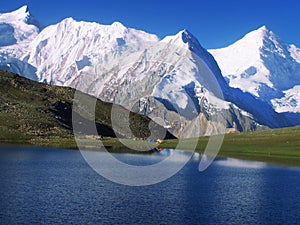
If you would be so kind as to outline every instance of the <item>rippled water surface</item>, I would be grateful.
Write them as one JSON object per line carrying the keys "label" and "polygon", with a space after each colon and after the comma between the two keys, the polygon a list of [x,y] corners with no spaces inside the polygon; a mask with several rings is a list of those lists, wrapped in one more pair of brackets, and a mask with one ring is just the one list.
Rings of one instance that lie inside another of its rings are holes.
{"label": "rippled water surface", "polygon": [[[247,162],[232,159],[222,160],[217,160],[204,172],[198,172],[199,157],[195,156],[179,173],[165,181],[155,185],[140,187],[134,187],[119,185],[105,179],[92,170],[84,160],[79,151],[52,149],[0,147],[0,224],[297,224],[300,220],[300,170],[289,168],[271,166],[263,163]],[[150,155],[141,155],[119,154],[114,156],[120,160],[135,165],[147,165],[160,161],[171,152],[166,151]],[[172,154],[186,154],[180,151]]]}

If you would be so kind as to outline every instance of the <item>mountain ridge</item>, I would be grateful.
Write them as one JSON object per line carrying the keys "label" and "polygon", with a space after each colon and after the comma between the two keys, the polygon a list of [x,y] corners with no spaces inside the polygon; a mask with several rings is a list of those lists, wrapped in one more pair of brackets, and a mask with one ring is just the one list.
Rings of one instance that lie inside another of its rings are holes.
{"label": "mountain ridge", "polygon": [[[186,132],[186,138],[196,134],[194,130],[201,129],[199,135],[210,135],[224,131],[224,127],[238,131],[246,131],[271,127],[291,126],[300,122],[298,114],[281,114],[275,111],[271,99],[267,100],[250,91],[247,92],[243,86],[230,85],[230,76],[224,72],[224,67],[220,61],[220,57],[214,57],[214,52],[205,50],[196,38],[187,30],[180,31],[175,35],[159,40],[157,36],[126,27],[117,21],[111,25],[105,25],[89,22],[78,22],[70,17],[56,24],[44,28],[34,39],[25,44],[15,45],[0,48],[0,68],[19,73],[24,76],[47,84],[72,87],[106,101],[120,104],[130,110],[155,118],[159,118],[163,120],[161,125],[169,128],[172,133],[178,136],[182,135],[182,125],[187,127],[191,130]],[[253,62],[256,66],[250,66],[242,70],[241,77],[250,77],[257,73],[259,65],[263,68],[262,64],[256,65],[261,60],[254,51]],[[270,80],[263,80],[262,84],[266,86],[265,95],[279,97],[288,97],[273,90]],[[266,32],[267,28],[263,27],[258,31],[260,36]],[[293,57],[297,58],[297,48],[292,46],[293,50]],[[257,85],[246,85],[255,89]],[[222,57],[230,60],[232,57]],[[267,79],[268,75],[261,73]],[[268,47],[273,47],[270,43]],[[252,84],[249,79],[248,84]]]}

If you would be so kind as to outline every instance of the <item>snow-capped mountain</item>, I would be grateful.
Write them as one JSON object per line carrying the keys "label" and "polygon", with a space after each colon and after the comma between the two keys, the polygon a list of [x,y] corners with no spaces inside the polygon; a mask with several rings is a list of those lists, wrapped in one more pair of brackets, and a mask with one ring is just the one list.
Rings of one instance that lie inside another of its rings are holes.
{"label": "snow-capped mountain", "polygon": [[[158,38],[154,35],[148,34],[144,32],[124,27],[121,23],[116,22],[111,25],[101,25],[96,23],[84,22],[77,22],[71,18],[67,18],[57,24],[45,28],[35,39],[29,46],[30,53],[23,56],[29,63],[37,68],[37,72],[38,80],[57,85],[63,85],[67,86],[72,85],[73,81],[79,73],[84,67],[94,65],[105,65],[105,67],[110,67],[118,56],[124,51],[129,51],[125,46],[134,46],[138,49],[133,49],[134,51],[139,50],[139,46],[147,42],[157,42]],[[113,51],[115,55],[109,54]]]}
{"label": "snow-capped mountain", "polygon": [[17,10],[10,13],[6,13],[0,14],[0,20],[1,28],[0,26],[1,33],[0,46],[5,46],[23,42],[25,39],[28,43],[28,41],[32,41],[37,35],[39,32],[39,24],[37,21],[30,13],[27,6],[23,6]]}
{"label": "snow-capped mountain", "polygon": [[251,32],[246,35],[240,40],[226,48],[210,50],[209,51],[214,57],[218,63],[224,76],[228,81],[230,86],[237,88],[250,93],[262,100],[267,102],[274,107],[277,112],[299,112],[300,100],[298,92],[300,83],[300,49],[293,45],[286,44],[277,36],[265,26]]}
{"label": "snow-capped mountain", "polygon": [[2,69],[14,72],[21,74],[26,77],[33,80],[37,80],[36,73],[36,68],[23,60],[23,55],[28,54],[29,50],[29,45],[37,36],[41,28],[38,21],[31,15],[29,11],[27,6],[23,6],[17,10],[9,13],[0,14],[0,69]]}
{"label": "snow-capped mountain", "polygon": [[[0,22],[11,25],[16,41],[0,48],[0,68],[12,71],[34,80],[54,85],[69,86],[98,97],[103,100],[120,104],[131,110],[150,116],[154,120],[169,129],[174,135],[179,136],[183,134],[187,137],[206,135],[223,132],[226,126],[227,131],[243,131],[259,129],[265,127],[279,127],[297,124],[293,116],[293,121],[288,117],[282,114],[276,113],[272,106],[266,103],[265,99],[270,102],[277,98],[278,104],[284,100],[278,99],[294,94],[289,92],[271,98],[257,98],[261,92],[249,94],[252,89],[247,90],[230,87],[224,78],[215,59],[198,41],[189,31],[183,30],[172,36],[168,36],[161,40],[155,35],[127,27],[118,22],[108,25],[86,22],[79,22],[69,18],[65,19],[59,23],[45,28],[39,32],[38,27],[28,23],[29,13],[27,7],[23,7],[14,12],[0,15]],[[246,64],[247,73],[251,73],[261,65],[255,65],[256,57],[251,64]],[[273,87],[270,79],[264,75],[262,69],[260,80],[267,86]],[[290,46],[293,59],[298,60],[298,48]],[[25,32],[23,40],[18,33],[22,28]],[[284,87],[294,88],[287,82]],[[29,26],[34,32],[29,35]],[[255,89],[257,80],[253,80],[253,84]],[[270,52],[265,58],[273,56]],[[21,29],[16,24],[23,25]],[[270,92],[265,91],[265,96]]]}

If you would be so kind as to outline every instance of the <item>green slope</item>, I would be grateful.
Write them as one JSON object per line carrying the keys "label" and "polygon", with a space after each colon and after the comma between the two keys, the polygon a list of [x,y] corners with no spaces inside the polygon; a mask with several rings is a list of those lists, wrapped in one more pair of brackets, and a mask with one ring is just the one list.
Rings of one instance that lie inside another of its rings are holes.
{"label": "green slope", "polygon": [[[71,88],[64,87],[50,86],[29,80],[12,73],[0,71],[0,144],[29,144],[46,145],[62,147],[76,147],[73,136],[72,129],[72,107],[75,90]],[[74,122],[82,124],[83,130],[82,135],[89,135],[90,130],[88,129],[89,125],[96,122],[96,126],[99,134],[103,137],[114,137],[115,134],[112,128],[110,116],[112,104],[103,102],[85,94],[81,94],[86,102],[82,105],[75,107],[79,109]],[[130,127],[134,135],[142,139],[147,137],[151,134],[148,128],[150,120],[148,117],[133,113],[130,113]],[[95,109],[96,118],[93,122],[85,115],[88,110],[88,102],[97,101]],[[116,127],[118,134],[126,138],[131,138],[127,132],[122,132],[121,127]],[[128,112],[127,110],[117,105],[122,112]],[[120,113],[120,123],[125,119]]]}

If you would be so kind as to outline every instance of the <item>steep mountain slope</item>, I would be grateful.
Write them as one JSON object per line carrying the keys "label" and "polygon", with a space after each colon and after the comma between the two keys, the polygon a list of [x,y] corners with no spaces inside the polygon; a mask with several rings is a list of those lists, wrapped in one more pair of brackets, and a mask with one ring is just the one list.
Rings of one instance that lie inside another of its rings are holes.
{"label": "steep mountain slope", "polygon": [[[72,122],[81,124],[80,134],[91,134],[89,127],[92,123],[96,122],[96,127],[99,135],[106,137],[115,137],[116,134],[122,137],[133,138],[130,134],[123,130],[121,126],[115,125],[112,130],[111,115],[112,104],[103,102],[92,97],[84,94],[85,100],[96,101],[95,112],[95,121],[89,120],[82,111],[88,111],[91,109],[85,109],[87,105],[74,102],[74,89],[63,87],[51,86],[35,82],[24,78],[12,73],[0,71],[0,116],[1,120],[0,129],[0,138],[2,141],[8,138],[12,140],[29,140],[39,138],[49,138],[54,137],[63,138],[67,137],[69,138],[73,136]],[[150,119],[142,115],[130,113],[129,125],[135,137],[146,138],[150,136],[149,125]],[[163,129],[156,124],[151,123],[152,129]],[[127,112],[123,107],[115,105],[114,107],[118,107],[120,112]],[[72,106],[75,111],[72,119]],[[172,135],[167,134],[167,138],[172,138]],[[120,118],[120,124],[124,121]]]}
{"label": "steep mountain slope", "polygon": [[[175,136],[189,137],[219,133],[227,131],[243,131],[259,129],[267,127],[278,127],[294,125],[294,118],[285,117],[281,114],[276,113],[272,107],[249,93],[245,93],[238,89],[229,87],[223,76],[213,56],[203,48],[195,37],[186,30],[160,40],[154,35],[133,29],[124,27],[121,23],[116,22],[111,25],[101,25],[96,23],[78,22],[71,18],[67,18],[59,23],[45,28],[32,40],[29,38],[20,43],[2,47],[0,51],[3,55],[2,65],[6,70],[19,72],[25,77],[52,85],[68,86],[97,97],[105,101],[117,103],[131,110],[148,116],[161,125],[169,129]],[[297,55],[297,50],[293,49],[293,55]]]}
{"label": "steep mountain slope", "polygon": [[300,49],[293,45],[289,45],[284,42],[265,26],[256,30],[251,32],[246,35],[240,40],[226,48],[210,50],[209,51],[215,58],[223,74],[227,79],[230,86],[241,89],[246,92],[250,93],[273,106],[277,112],[290,112],[299,113],[300,100],[297,91],[300,81]]}

